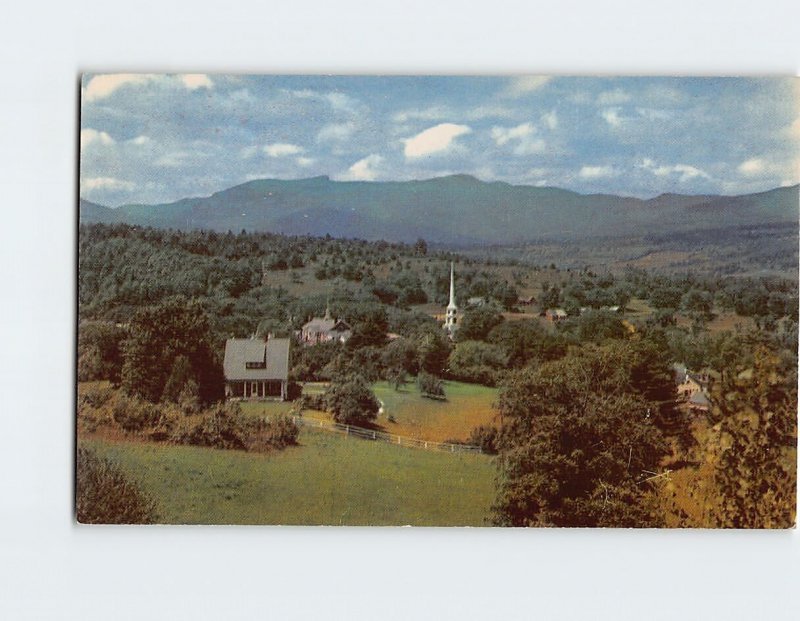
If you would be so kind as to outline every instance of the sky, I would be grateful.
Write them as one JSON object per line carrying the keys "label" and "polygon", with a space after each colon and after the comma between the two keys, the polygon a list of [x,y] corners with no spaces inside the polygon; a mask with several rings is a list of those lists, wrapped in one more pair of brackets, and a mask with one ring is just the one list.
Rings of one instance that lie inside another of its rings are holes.
{"label": "sky", "polygon": [[106,205],[165,202],[209,194],[258,178],[294,179],[325,175],[339,181],[375,181],[425,179],[452,174],[470,174],[482,180],[527,185],[560,187],[583,193],[602,192],[646,198],[667,192],[690,194],[743,194],[798,183],[800,176],[800,78],[696,78],[488,76],[481,77],[273,76],[194,74],[86,74],[81,83],[81,197]]}

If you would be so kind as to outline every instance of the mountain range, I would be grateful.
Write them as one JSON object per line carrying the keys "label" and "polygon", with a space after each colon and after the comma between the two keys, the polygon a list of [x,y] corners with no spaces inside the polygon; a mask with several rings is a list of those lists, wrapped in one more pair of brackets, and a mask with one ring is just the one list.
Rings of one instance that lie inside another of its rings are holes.
{"label": "mountain range", "polygon": [[503,182],[484,182],[467,175],[455,175],[418,181],[378,182],[342,182],[323,177],[293,180],[266,179],[250,181],[205,197],[184,199],[164,204],[132,204],[111,208],[80,199],[80,223],[124,223],[162,228],[193,229],[265,231],[294,235],[311,235],[411,242],[421,237],[432,243],[447,245],[509,245],[544,240],[577,240],[595,237],[624,237],[685,232],[691,230],[771,224],[798,224],[799,186],[783,187],[759,193],[736,196],[662,194],[650,200],[604,194],[581,194],[560,188],[513,185]]}

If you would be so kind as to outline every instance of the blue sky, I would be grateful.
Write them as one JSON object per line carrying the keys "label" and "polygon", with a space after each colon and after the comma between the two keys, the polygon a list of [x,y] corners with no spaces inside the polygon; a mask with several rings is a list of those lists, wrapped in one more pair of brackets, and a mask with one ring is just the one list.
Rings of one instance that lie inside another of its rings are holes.
{"label": "blue sky", "polygon": [[201,74],[86,74],[82,81],[81,142],[81,196],[106,205],[163,202],[189,196],[203,196],[255,178],[299,178],[323,175],[339,180],[408,180],[465,172],[486,181],[561,187],[584,193],[601,192],[647,197],[665,192],[741,194],[797,183],[800,172],[800,80],[793,78],[618,78],[514,76],[478,77],[259,76]]}

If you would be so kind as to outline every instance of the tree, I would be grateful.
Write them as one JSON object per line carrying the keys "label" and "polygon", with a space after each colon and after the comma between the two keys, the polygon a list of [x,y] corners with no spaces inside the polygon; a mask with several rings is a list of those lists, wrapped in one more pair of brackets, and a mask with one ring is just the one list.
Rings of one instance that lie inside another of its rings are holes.
{"label": "tree", "polygon": [[395,391],[399,391],[400,387],[406,383],[406,374],[405,369],[401,366],[389,366],[386,371],[386,381],[393,387]]}
{"label": "tree", "polygon": [[450,352],[450,344],[446,336],[438,329],[434,330],[425,330],[416,336],[417,347],[419,364],[419,368],[432,375],[441,376],[444,374]]}
{"label": "tree", "polygon": [[352,320],[352,333],[346,344],[348,349],[352,350],[370,346],[379,347],[384,346],[387,340],[388,321],[385,309],[379,306],[375,306],[362,309],[358,316]]}
{"label": "tree", "polygon": [[579,317],[573,319],[571,322],[574,326],[578,339],[582,342],[601,342],[608,339],[621,339],[626,337],[628,333],[618,316],[612,312],[606,311],[589,310]]}
{"label": "tree", "polygon": [[539,322],[528,320],[523,321],[503,322],[492,329],[486,340],[501,347],[508,358],[508,365],[513,368],[519,368],[533,362],[543,362],[559,358],[565,354],[567,349],[567,342],[561,334],[545,331]]}
{"label": "tree", "polygon": [[776,355],[761,345],[755,352],[753,367],[717,386],[712,395],[714,419],[719,421],[714,428],[715,441],[710,445],[715,471],[714,477],[719,499],[713,518],[714,526],[738,528],[788,528],[794,525],[796,516],[797,394],[796,366],[787,369]]}
{"label": "tree", "polygon": [[[172,398],[175,392],[180,393],[178,382],[191,379],[197,384],[199,400],[204,404],[223,398],[224,379],[211,334],[208,317],[197,303],[179,297],[169,299],[157,305],[143,308],[136,312],[131,323],[130,336],[125,344],[122,374],[122,388],[127,394],[141,397],[151,402]],[[174,378],[170,386],[171,394],[165,394],[165,388],[174,372]],[[181,356],[185,358],[185,362],[176,363],[176,359]]]}
{"label": "tree", "polygon": [[128,334],[126,329],[110,323],[98,322],[85,322],[80,325],[78,336],[78,381],[86,381],[106,379],[115,384],[119,383],[123,360],[122,355],[122,345]]}
{"label": "tree", "polygon": [[503,316],[497,312],[497,310],[491,307],[479,307],[469,309],[465,311],[461,320],[457,333],[457,337],[459,341],[484,341],[492,329],[503,322]]}
{"label": "tree", "polygon": [[360,376],[356,375],[342,380],[332,382],[326,391],[324,397],[324,403],[327,410],[331,412],[335,421],[344,424],[363,425],[374,421],[380,408],[380,403],[375,396],[366,380]]}
{"label": "tree", "polygon": [[401,337],[390,342],[383,350],[381,356],[381,361],[384,367],[388,369],[399,369],[408,374],[416,375],[419,369],[419,361],[418,352],[414,342],[409,339]]}
{"label": "tree", "polygon": [[645,344],[618,342],[602,347],[591,346],[571,353],[561,360],[516,372],[501,391],[499,406],[502,423],[500,435],[500,482],[494,510],[496,524],[519,526],[544,525],[569,526],[655,526],[660,522],[653,514],[647,478],[659,470],[659,462],[668,449],[652,415],[661,405],[656,398],[672,387],[669,368],[663,361],[653,359]]}
{"label": "tree", "polygon": [[500,347],[479,341],[465,341],[458,343],[450,355],[448,362],[448,372],[451,377],[464,381],[494,386],[508,362],[508,358]]}

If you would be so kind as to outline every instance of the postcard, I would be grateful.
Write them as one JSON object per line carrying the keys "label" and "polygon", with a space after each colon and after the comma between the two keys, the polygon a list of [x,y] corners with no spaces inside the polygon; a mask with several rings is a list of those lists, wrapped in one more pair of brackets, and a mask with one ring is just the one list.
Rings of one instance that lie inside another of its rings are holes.
{"label": "postcard", "polygon": [[79,523],[686,528],[791,528],[796,519],[800,83],[797,78],[132,74],[94,74],[81,77],[78,279],[76,518]]}

